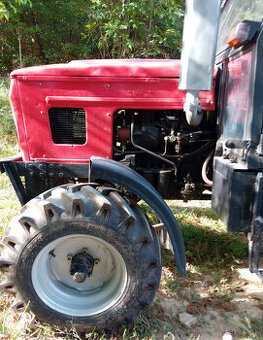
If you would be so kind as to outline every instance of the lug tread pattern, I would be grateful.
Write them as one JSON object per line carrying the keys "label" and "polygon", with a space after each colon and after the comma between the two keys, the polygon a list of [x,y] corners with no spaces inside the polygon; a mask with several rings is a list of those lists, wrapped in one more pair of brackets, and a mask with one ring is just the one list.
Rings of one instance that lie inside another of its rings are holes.
{"label": "lug tread pattern", "polygon": [[44,212],[46,219],[47,223],[51,223],[57,221],[58,219],[59,218],[57,213],[52,204],[46,200],[42,201],[42,199],[38,204],[44,211]]}
{"label": "lug tread pattern", "polygon": [[24,312],[26,308],[26,305],[19,293],[17,293],[15,299],[12,304],[11,307],[15,313],[22,312]]}
{"label": "lug tread pattern", "polygon": [[9,248],[12,251],[17,252],[20,244],[18,239],[14,236],[6,236],[1,240],[2,244]]}
{"label": "lug tread pattern", "polygon": [[[17,312],[25,310],[27,303],[17,291],[15,273],[19,269],[15,268],[20,252],[37,233],[60,220],[74,219],[79,220],[85,219],[87,221],[110,228],[123,236],[131,245],[140,267],[140,286],[134,299],[128,306],[124,306],[125,312],[120,312],[112,315],[110,321],[100,319],[96,323],[96,328],[106,330],[111,333],[122,324],[134,322],[139,316],[144,308],[151,304],[159,284],[161,273],[161,258],[158,240],[154,231],[150,226],[148,221],[137,205],[131,207],[118,189],[109,187],[99,187],[95,188],[86,184],[78,184],[76,185],[64,185],[50,190],[27,203],[21,210],[18,218],[14,218],[8,231],[8,235],[3,239],[3,249],[0,258],[0,267],[5,273],[6,279],[1,285],[1,289],[16,296],[12,308]],[[76,327],[94,327],[94,325],[84,324],[79,321]],[[19,237],[15,235],[20,228]],[[73,326],[61,323],[62,326]]]}
{"label": "lug tread pattern", "polygon": [[93,187],[89,186],[86,185],[86,186],[81,187],[81,192],[90,197],[97,206],[97,212],[96,214],[99,218],[101,215],[104,219],[104,223],[105,223],[109,220],[111,209],[111,205],[108,199],[97,190],[96,191]]}
{"label": "lug tread pattern", "polygon": [[130,230],[134,228],[136,219],[136,217],[132,209],[131,208],[123,198],[117,191],[114,191],[110,192],[109,197],[114,203],[116,207],[116,211],[114,215],[116,215],[117,210],[119,213],[119,218],[120,222],[118,223],[117,224],[117,230],[124,234],[129,232]]}
{"label": "lug tread pattern", "polygon": [[14,265],[15,263],[13,258],[9,256],[7,256],[7,252],[3,250],[2,255],[0,259],[0,268],[3,269],[7,268]]}
{"label": "lug tread pattern", "polygon": [[0,291],[5,292],[12,294],[16,294],[17,292],[15,279],[13,275],[6,275],[5,280],[5,281],[0,284]]}
{"label": "lug tread pattern", "polygon": [[19,223],[22,227],[24,231],[28,234],[36,234],[39,230],[33,219],[24,217],[20,217],[18,221]]}

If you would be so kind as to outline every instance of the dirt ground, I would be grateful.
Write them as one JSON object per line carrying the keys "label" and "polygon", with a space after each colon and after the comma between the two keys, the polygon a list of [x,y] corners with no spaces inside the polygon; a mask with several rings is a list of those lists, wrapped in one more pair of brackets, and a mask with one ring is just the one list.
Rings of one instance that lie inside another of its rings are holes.
{"label": "dirt ground", "polygon": [[[183,300],[162,297],[159,291],[160,299],[160,311],[171,327],[171,333],[165,336],[161,331],[155,339],[177,339],[222,340],[241,339],[263,339],[259,334],[255,334],[251,320],[257,320],[260,324],[263,319],[263,285],[256,274],[251,274],[244,264],[237,269],[238,277],[236,282],[231,282],[236,285],[236,293],[231,302],[214,305],[204,304],[199,302],[207,297],[207,289],[209,285],[209,276],[204,281],[183,289],[182,295],[187,297]],[[198,296],[199,299],[187,298],[194,295]]]}
{"label": "dirt ground", "polygon": [[[160,301],[160,311],[174,330],[170,333],[168,338],[160,333],[157,338],[158,340],[165,339],[176,339],[221,340],[233,340],[238,339],[243,340],[248,339],[263,340],[263,283],[257,275],[249,272],[247,260],[245,260],[240,264],[236,265],[226,276],[221,288],[222,292],[217,292],[220,288],[215,285],[211,287],[213,273],[201,277],[185,287],[180,286],[180,295],[183,299],[170,298],[164,297],[160,287],[159,291]],[[195,201],[192,208],[211,208],[210,202]],[[176,201],[176,206],[191,209],[191,204],[180,201]],[[211,301],[211,291],[222,298],[215,301]],[[168,275],[163,268],[163,276]],[[224,298],[229,295],[228,300]]]}

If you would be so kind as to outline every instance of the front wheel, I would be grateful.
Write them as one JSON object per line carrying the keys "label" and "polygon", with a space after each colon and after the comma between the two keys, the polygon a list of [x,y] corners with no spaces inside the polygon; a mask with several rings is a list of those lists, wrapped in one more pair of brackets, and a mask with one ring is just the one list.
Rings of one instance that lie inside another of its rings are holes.
{"label": "front wheel", "polygon": [[17,310],[22,310],[27,304],[38,319],[61,326],[91,329],[97,328],[112,331],[120,325],[134,321],[143,309],[151,303],[159,284],[161,272],[161,263],[159,243],[153,230],[137,205],[130,206],[118,191],[112,188],[99,187],[95,188],[87,185],[69,185],[53,189],[32,200],[22,208],[20,215],[13,220],[6,236],[3,240],[3,249],[1,259],[1,266],[6,275],[6,280],[2,285],[2,289],[16,295],[14,306]]}

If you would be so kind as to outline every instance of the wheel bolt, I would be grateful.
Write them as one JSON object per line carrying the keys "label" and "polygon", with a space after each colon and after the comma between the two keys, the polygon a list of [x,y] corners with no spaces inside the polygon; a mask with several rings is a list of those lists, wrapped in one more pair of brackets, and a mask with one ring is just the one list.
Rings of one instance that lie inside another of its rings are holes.
{"label": "wheel bolt", "polygon": [[72,255],[70,253],[68,256],[67,254],[67,259],[68,261],[72,261]]}
{"label": "wheel bolt", "polygon": [[99,259],[95,259],[94,262],[95,265],[97,265],[101,262],[100,261]]}
{"label": "wheel bolt", "polygon": [[87,248],[83,248],[82,251],[83,254],[88,254],[88,249]]}

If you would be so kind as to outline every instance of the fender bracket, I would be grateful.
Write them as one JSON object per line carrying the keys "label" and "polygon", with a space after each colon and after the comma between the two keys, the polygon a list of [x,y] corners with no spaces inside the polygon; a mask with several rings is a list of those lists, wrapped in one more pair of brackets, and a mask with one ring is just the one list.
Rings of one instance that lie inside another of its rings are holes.
{"label": "fender bracket", "polygon": [[90,173],[91,177],[108,181],[125,187],[145,201],[156,213],[166,228],[172,243],[176,265],[180,274],[185,275],[185,252],[184,243],[181,231],[175,218],[171,210],[160,195],[150,183],[146,181],[143,177],[133,170],[113,160],[93,156],[90,160]]}

